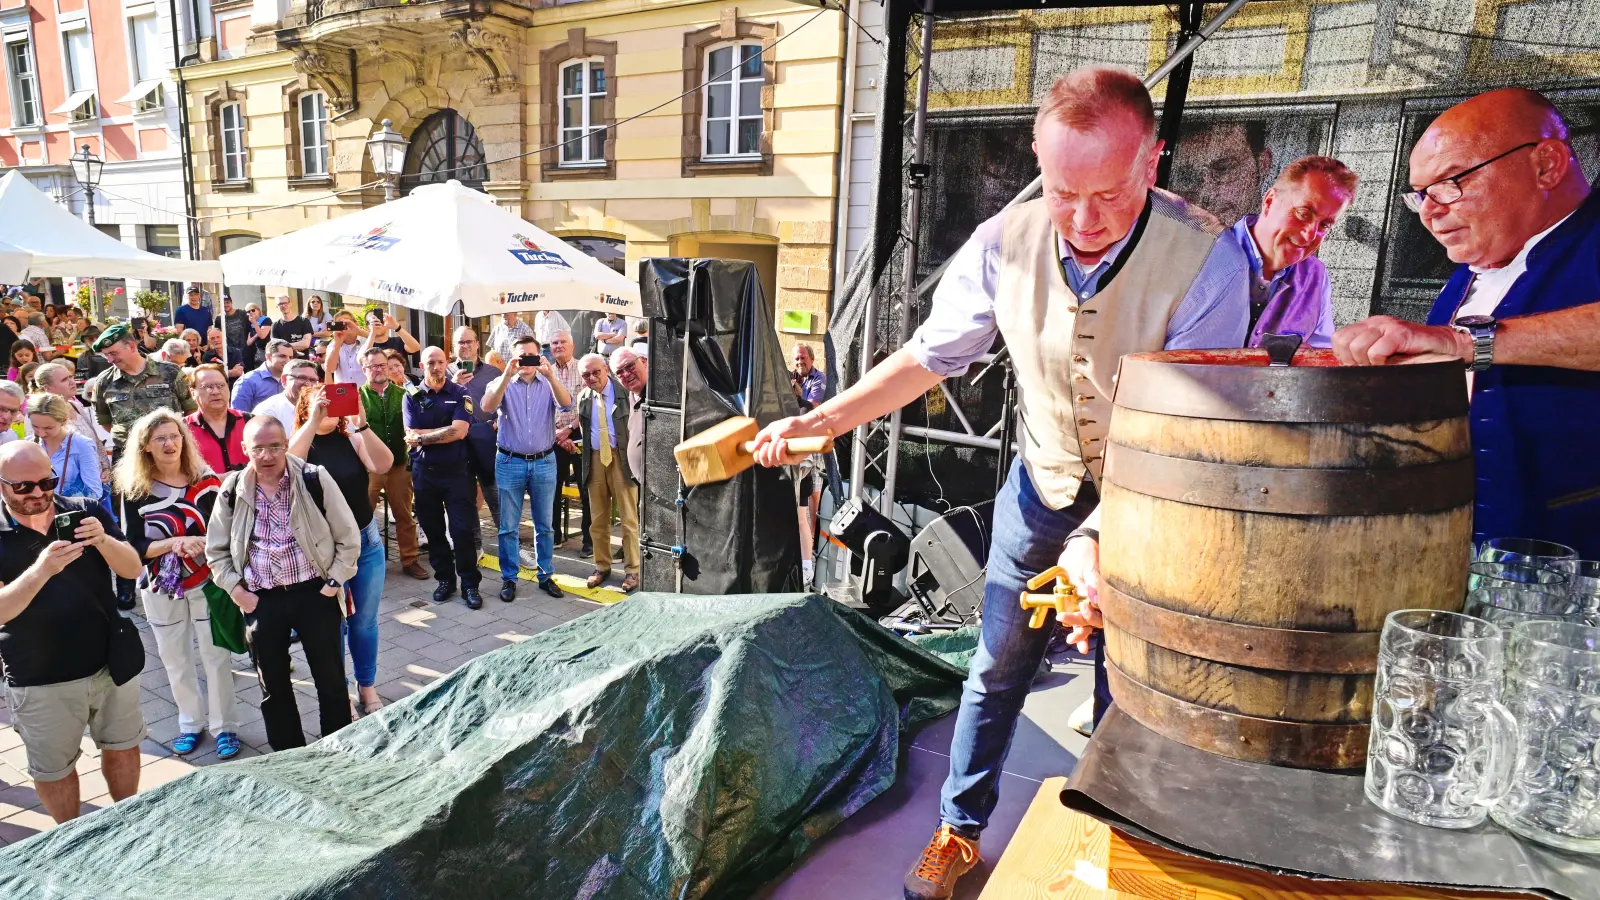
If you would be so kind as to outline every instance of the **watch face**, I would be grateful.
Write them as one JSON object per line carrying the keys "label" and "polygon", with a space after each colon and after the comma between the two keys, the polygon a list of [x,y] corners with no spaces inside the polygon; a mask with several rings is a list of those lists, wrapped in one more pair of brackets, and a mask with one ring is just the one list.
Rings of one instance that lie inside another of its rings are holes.
{"label": "watch face", "polygon": [[1454,322],[1455,325],[1467,328],[1493,328],[1496,324],[1495,317],[1483,315],[1472,315],[1457,318]]}

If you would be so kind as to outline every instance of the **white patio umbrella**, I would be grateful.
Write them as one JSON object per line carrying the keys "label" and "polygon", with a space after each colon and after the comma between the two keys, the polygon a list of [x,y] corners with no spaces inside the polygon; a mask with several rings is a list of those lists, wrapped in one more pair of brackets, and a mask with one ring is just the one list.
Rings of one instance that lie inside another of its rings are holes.
{"label": "white patio umbrella", "polygon": [[225,283],[281,286],[341,293],[444,315],[455,311],[458,301],[467,317],[526,310],[590,310],[637,316],[641,314],[638,285],[598,261],[495,205],[487,195],[454,182],[421,186],[405,197],[222,255]]}
{"label": "white patio umbrella", "polygon": [[[220,282],[221,270],[216,261],[174,259],[143,251],[97,230],[37,189],[15,168],[0,179],[0,240],[29,255],[27,277],[114,277],[144,280]],[[0,283],[19,283],[23,278],[0,277]]]}

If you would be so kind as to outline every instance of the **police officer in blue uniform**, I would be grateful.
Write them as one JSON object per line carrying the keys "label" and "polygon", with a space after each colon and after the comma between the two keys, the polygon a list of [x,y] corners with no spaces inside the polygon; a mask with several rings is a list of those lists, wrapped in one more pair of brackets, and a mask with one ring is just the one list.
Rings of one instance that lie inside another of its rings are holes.
{"label": "police officer in blue uniform", "polygon": [[415,515],[428,540],[430,562],[438,583],[432,599],[439,604],[455,594],[458,578],[465,604],[473,610],[481,608],[479,557],[479,525],[467,437],[476,405],[464,389],[449,380],[447,355],[438,347],[427,347],[422,354],[424,381],[408,390],[402,408],[406,444],[410,449],[415,497]]}

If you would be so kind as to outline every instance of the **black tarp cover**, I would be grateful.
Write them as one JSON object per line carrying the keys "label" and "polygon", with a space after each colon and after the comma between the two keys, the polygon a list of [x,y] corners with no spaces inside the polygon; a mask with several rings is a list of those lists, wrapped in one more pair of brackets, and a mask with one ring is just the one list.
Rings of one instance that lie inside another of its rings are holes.
{"label": "black tarp cover", "polygon": [[962,673],[846,608],[817,596],[791,595],[708,597],[642,594],[477,659],[420,692],[309,747],[208,768],[0,851],[0,899],[247,898],[743,898],[792,862],[813,842],[894,782],[901,735],[909,725],[955,708]]}

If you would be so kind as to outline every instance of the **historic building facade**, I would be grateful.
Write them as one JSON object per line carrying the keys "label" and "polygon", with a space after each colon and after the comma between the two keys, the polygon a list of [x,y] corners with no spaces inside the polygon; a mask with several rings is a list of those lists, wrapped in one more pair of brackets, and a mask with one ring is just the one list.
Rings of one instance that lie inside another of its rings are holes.
{"label": "historic building facade", "polygon": [[[775,0],[733,6],[690,0],[646,4],[631,0],[596,0],[558,5],[451,0],[293,0],[256,0],[241,52],[187,68],[193,162],[206,256],[214,255],[382,201],[364,143],[387,121],[410,142],[400,190],[452,178],[486,192],[499,204],[630,274],[646,256],[728,256],[753,260],[778,310],[811,314],[800,335],[823,331],[832,261],[842,65],[842,17],[836,12]],[[260,289],[238,285],[235,298],[255,299]],[[442,322],[419,322],[431,338],[442,333]]]}
{"label": "historic building facade", "polygon": [[[88,213],[85,195],[70,172],[68,157],[84,149],[106,163],[94,203],[94,222],[107,234],[154,253],[185,258],[190,257],[180,119],[180,90],[172,72],[178,58],[205,59],[218,55],[211,0],[173,4],[161,0],[6,0],[0,3],[0,55],[6,89],[0,92],[0,167],[20,169],[32,184],[82,216]],[[124,295],[107,295],[113,313],[126,315],[126,296],[145,286],[176,291],[177,285],[106,279],[102,287],[124,286]]]}

